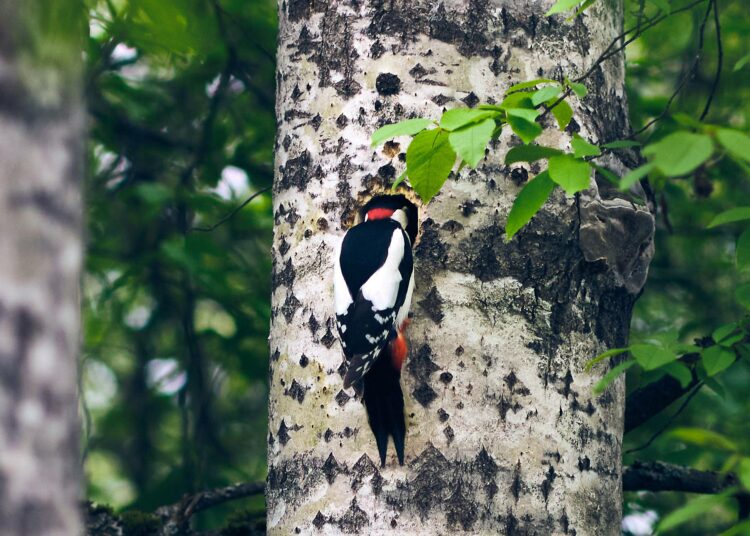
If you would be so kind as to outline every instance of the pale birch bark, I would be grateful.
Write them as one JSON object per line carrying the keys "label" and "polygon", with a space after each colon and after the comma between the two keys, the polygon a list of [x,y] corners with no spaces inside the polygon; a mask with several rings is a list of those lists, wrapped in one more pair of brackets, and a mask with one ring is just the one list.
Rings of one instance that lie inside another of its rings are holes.
{"label": "pale birch bark", "polygon": [[54,54],[43,58],[30,42],[39,37],[37,2],[7,2],[0,4],[0,534],[7,536],[79,535],[80,465],[77,446],[80,428],[77,416],[76,372],[79,337],[78,283],[81,260],[81,186],[83,118],[76,81],[81,48],[64,52],[65,43],[56,38]]}
{"label": "pale birch bark", "polygon": [[[270,338],[271,358],[269,424],[268,528],[270,534],[546,534],[618,535],[621,513],[621,444],[625,384],[620,380],[598,397],[591,390],[601,374],[584,374],[584,363],[599,352],[626,342],[632,303],[644,281],[652,250],[653,216],[594,183],[588,193],[569,200],[558,190],[533,222],[506,245],[502,238],[508,211],[525,178],[539,172],[539,166],[503,166],[503,155],[518,139],[505,132],[476,170],[462,170],[422,212],[421,238],[416,248],[416,280],[410,354],[402,378],[407,414],[406,465],[399,468],[391,451],[386,469],[377,468],[377,453],[363,405],[342,389],[342,357],[332,324],[332,253],[362,199],[387,186],[401,172],[406,140],[373,151],[368,137],[380,125],[415,116],[438,118],[444,108],[499,101],[510,84],[536,78],[581,75],[621,30],[622,8],[620,1],[603,2],[573,22],[543,16],[553,1],[474,0],[389,2],[382,0],[351,2],[288,0],[281,2],[277,84],[279,135],[276,155],[273,317]],[[591,93],[577,106],[575,123],[563,134],[550,122],[539,143],[566,148],[574,130],[596,143],[618,138],[628,131],[621,56],[603,64],[587,81]],[[609,166],[621,171],[629,164],[610,157]]]}

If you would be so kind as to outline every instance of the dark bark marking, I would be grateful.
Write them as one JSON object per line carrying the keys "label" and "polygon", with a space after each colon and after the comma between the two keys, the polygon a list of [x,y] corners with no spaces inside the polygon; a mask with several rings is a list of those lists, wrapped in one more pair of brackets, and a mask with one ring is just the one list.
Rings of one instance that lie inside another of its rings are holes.
{"label": "dark bark marking", "polygon": [[450,469],[450,464],[440,451],[431,444],[410,464],[416,475],[409,485],[412,491],[410,503],[414,505],[422,520],[426,519],[432,509],[441,503],[444,499],[445,493],[449,488],[448,474]]}
{"label": "dark bark marking", "polygon": [[297,400],[301,405],[304,400],[307,388],[298,383],[294,378],[290,387],[284,391],[284,395],[291,397],[293,399]]}
{"label": "dark bark marking", "polygon": [[449,414],[442,408],[439,408],[437,414],[438,412],[439,421],[442,423],[446,422],[449,418]]}
{"label": "dark bark marking", "polygon": [[477,504],[464,491],[464,483],[459,479],[455,490],[446,503],[446,518],[450,527],[460,524],[463,530],[470,530],[478,519],[477,508]]}
{"label": "dark bark marking", "polygon": [[453,98],[445,95],[440,94],[435,96],[431,99],[436,105],[440,106],[444,106],[445,104],[454,100]]}
{"label": "dark bark marking", "polygon": [[316,333],[320,326],[320,325],[313,313],[312,312],[307,323],[309,330],[314,337]]}
{"label": "dark bark marking", "polygon": [[326,331],[323,337],[321,337],[320,341],[326,348],[330,348],[335,343],[336,339],[332,332],[331,328],[327,324]]}
{"label": "dark bark marking", "polygon": [[352,478],[351,483],[351,488],[356,491],[361,488],[366,478],[378,472],[375,463],[365,454],[363,454],[354,465],[351,470],[351,474]]}
{"label": "dark bark marking", "polygon": [[444,317],[444,315],[442,307],[444,302],[437,288],[434,285],[424,298],[418,302],[419,304],[431,320],[437,324],[441,322]]}
{"label": "dark bark marking", "polygon": [[550,464],[547,472],[543,481],[541,485],[541,489],[545,502],[545,506],[548,502],[549,494],[551,493],[554,481],[557,477],[554,466]]}
{"label": "dark bark marking", "polygon": [[346,472],[345,468],[341,466],[331,452],[322,467],[323,474],[324,474],[329,485],[333,483],[338,475]]}
{"label": "dark bark marking", "polygon": [[448,444],[451,444],[455,437],[455,433],[452,427],[450,425],[445,428],[444,428],[443,432],[447,440]]}
{"label": "dark bark marking", "polygon": [[294,315],[297,310],[302,305],[300,301],[290,292],[287,296],[284,303],[281,308],[281,311],[287,323],[290,324]]}
{"label": "dark bark marking", "polygon": [[347,512],[341,518],[338,523],[339,528],[345,533],[354,534],[362,534],[362,531],[365,526],[369,525],[369,519],[366,512],[357,505],[356,497],[353,498],[350,506]]}
{"label": "dark bark marking", "polygon": [[326,517],[319,511],[318,511],[315,517],[312,522],[313,526],[320,531],[327,521]]}
{"label": "dark bark marking", "polygon": [[335,397],[335,399],[339,407],[344,407],[346,404],[351,398],[345,391],[341,390],[340,390]]}
{"label": "dark bark marking", "polygon": [[278,190],[286,190],[292,187],[296,187],[300,191],[305,191],[312,176],[310,171],[312,162],[309,151],[305,149],[300,155],[294,158],[288,159],[285,166],[280,166],[279,173]]}
{"label": "dark bark marking", "polygon": [[77,212],[69,210],[65,203],[60,200],[65,196],[59,192],[51,192],[40,189],[36,189],[29,192],[17,193],[10,193],[8,199],[10,204],[15,205],[14,209],[27,206],[56,223],[66,228],[77,230],[80,226],[81,221],[81,217]]}
{"label": "dark bark marking", "polygon": [[283,270],[278,271],[278,266],[274,266],[275,269],[272,278],[272,286],[274,290],[283,285],[290,289],[292,288],[296,276],[296,272],[293,266],[291,259],[289,259],[285,262]]}
{"label": "dark bark marking", "polygon": [[401,82],[399,77],[392,73],[380,73],[376,79],[376,89],[379,94],[386,96],[396,95],[400,92],[401,86]]}
{"label": "dark bark marking", "polygon": [[470,92],[467,96],[460,100],[470,108],[472,108],[478,104],[479,103],[479,99],[474,92]]}
{"label": "dark bark marking", "polygon": [[424,407],[428,407],[437,397],[437,393],[427,383],[423,382],[413,390],[412,395],[417,402]]}
{"label": "dark bark marking", "polygon": [[513,472],[512,479],[511,488],[510,490],[516,502],[518,502],[519,498],[524,486],[521,477],[521,464],[520,460],[518,460]]}

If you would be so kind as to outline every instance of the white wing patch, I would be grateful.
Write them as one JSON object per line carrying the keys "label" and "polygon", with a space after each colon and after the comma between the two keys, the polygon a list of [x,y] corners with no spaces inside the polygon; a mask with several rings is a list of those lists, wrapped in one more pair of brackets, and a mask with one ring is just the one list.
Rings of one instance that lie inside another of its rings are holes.
{"label": "white wing patch", "polygon": [[[372,303],[375,310],[382,310],[393,308],[396,302],[399,286],[402,279],[399,270],[399,266],[403,257],[405,245],[403,231],[397,228],[393,233],[389,246],[386,259],[382,266],[371,276],[361,288],[363,297]],[[349,304],[352,298],[349,296]],[[337,302],[337,312],[339,311]]]}
{"label": "white wing patch", "polygon": [[395,325],[397,329],[399,329],[403,321],[407,318],[410,308],[411,301],[414,288],[414,271],[412,268],[412,271],[404,301],[401,307],[398,311],[396,318]]}
{"label": "white wing patch", "polygon": [[352,304],[353,300],[351,296],[347,285],[342,273],[340,263],[341,247],[341,243],[340,241],[336,249],[334,263],[334,301],[335,311],[337,315],[341,315],[345,314],[349,306]]}

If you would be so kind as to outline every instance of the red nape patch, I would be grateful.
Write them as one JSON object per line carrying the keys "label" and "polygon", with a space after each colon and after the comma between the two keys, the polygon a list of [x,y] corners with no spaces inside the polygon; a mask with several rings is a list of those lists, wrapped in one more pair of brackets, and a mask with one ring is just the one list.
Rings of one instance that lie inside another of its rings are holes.
{"label": "red nape patch", "polygon": [[368,221],[376,220],[381,219],[386,219],[390,218],[393,214],[395,210],[384,208],[375,208],[367,211],[367,217]]}
{"label": "red nape patch", "polygon": [[403,332],[399,330],[395,339],[390,342],[390,353],[393,367],[398,370],[401,370],[407,354],[408,350],[407,342]]}

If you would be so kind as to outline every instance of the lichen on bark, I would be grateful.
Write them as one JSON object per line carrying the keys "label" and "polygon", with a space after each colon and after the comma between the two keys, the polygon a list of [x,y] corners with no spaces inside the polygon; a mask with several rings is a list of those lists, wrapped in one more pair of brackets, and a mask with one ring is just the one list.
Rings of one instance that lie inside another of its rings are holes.
{"label": "lichen on bark", "polygon": [[[414,116],[438,118],[444,108],[499,101],[511,83],[537,78],[581,75],[621,29],[621,4],[603,5],[570,22],[543,15],[551,3],[477,0],[345,3],[329,1],[281,1],[277,88],[278,145],[276,154],[273,316],[272,320],[269,423],[268,531],[273,534],[342,533],[444,534],[450,532],[521,534],[617,534],[620,515],[620,456],[624,386],[619,381],[598,397],[591,390],[599,377],[582,372],[586,361],[604,348],[625,344],[635,289],[631,276],[648,268],[651,215],[643,209],[611,200],[593,180],[587,195],[569,199],[557,191],[533,221],[508,244],[502,238],[509,208],[522,185],[540,168],[501,164],[505,151],[521,141],[505,132],[476,169],[453,174],[439,195],[421,210],[421,235],[415,249],[417,289],[414,296],[410,354],[402,376],[407,419],[406,464],[400,468],[392,455],[383,469],[376,466],[376,448],[360,401],[342,389],[342,354],[332,334],[332,254],[360,201],[386,186],[402,171],[406,140],[399,139],[371,150],[368,136],[381,125]],[[576,105],[575,130],[595,143],[624,136],[628,129],[621,57],[599,67],[589,86],[590,94]],[[611,230],[627,229],[636,220],[643,231],[617,259],[609,255],[626,237]],[[572,133],[555,131],[551,122],[539,143],[567,149]]]}

